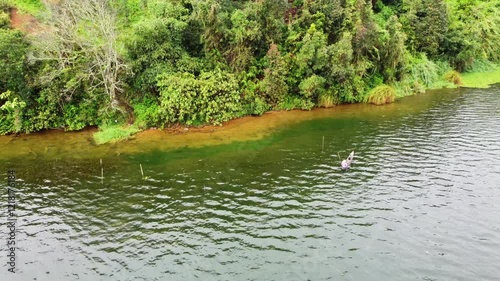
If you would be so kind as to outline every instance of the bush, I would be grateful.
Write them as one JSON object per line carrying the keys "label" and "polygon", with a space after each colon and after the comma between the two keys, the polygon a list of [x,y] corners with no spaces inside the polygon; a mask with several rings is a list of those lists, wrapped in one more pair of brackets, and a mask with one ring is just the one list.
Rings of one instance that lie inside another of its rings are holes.
{"label": "bush", "polygon": [[313,75],[303,80],[302,81],[299,85],[300,94],[306,98],[315,100],[314,99],[317,97],[324,91],[324,85],[326,81],[323,77],[317,75]]}
{"label": "bush", "polygon": [[301,98],[294,96],[286,96],[276,107],[276,109],[281,110],[290,110],[297,109],[306,110],[310,110],[314,107],[314,103],[311,101],[307,99]]}
{"label": "bush", "polygon": [[242,112],[242,107],[240,102],[239,85],[234,75],[220,70],[205,72],[198,77],[188,73],[165,74],[158,77],[158,85],[160,89],[160,111],[166,119],[164,121],[173,123],[178,122],[190,125],[202,123],[220,124],[233,118]]}
{"label": "bush", "polygon": [[438,73],[438,68],[436,64],[427,58],[426,54],[421,53],[419,58],[412,58],[409,66],[411,75],[414,81],[427,87],[431,87],[434,82],[436,82],[439,76]]}
{"label": "bush", "polygon": [[0,104],[2,104],[0,107],[0,113],[2,113],[0,119],[0,134],[7,134],[13,132],[20,132],[22,129],[23,113],[23,109],[26,107],[26,103],[19,98],[20,97],[9,90],[5,92],[0,94]]}
{"label": "bush", "polygon": [[460,85],[462,84],[461,79],[460,73],[454,70],[449,70],[451,71],[446,72],[443,77],[446,81],[450,82],[456,85]]}
{"label": "bush", "polygon": [[40,12],[44,10],[44,6],[41,0],[4,0],[0,2],[0,6],[4,6],[8,5],[10,7],[15,7],[19,9],[23,12],[24,12],[28,13],[32,15],[36,15]]}
{"label": "bush", "polygon": [[50,128],[56,128],[64,126],[64,121],[62,117],[61,110],[58,97],[58,93],[51,93],[49,89],[44,89],[37,93],[36,103],[29,108],[27,112],[26,116],[29,116],[29,126],[28,131],[37,131]]}
{"label": "bush", "polygon": [[237,115],[239,116],[252,115],[259,115],[259,116],[263,114],[270,109],[270,107],[261,97],[257,96],[254,94],[248,94],[250,95],[246,95],[242,101],[243,105],[241,113]]}
{"label": "bush", "polygon": [[371,103],[377,105],[381,105],[394,102],[394,101],[396,97],[396,91],[393,87],[386,85],[380,85],[369,92],[368,94],[365,98],[365,102],[367,103]]}
{"label": "bush", "polygon": [[161,120],[160,112],[160,108],[158,100],[153,98],[145,98],[140,102],[133,105],[135,120],[135,125],[140,128],[155,127],[159,125]]}
{"label": "bush", "polygon": [[65,129],[71,131],[80,130],[88,126],[96,125],[98,120],[98,105],[94,104],[95,101],[90,100],[86,100],[78,104],[68,104],[64,106],[63,112]]}

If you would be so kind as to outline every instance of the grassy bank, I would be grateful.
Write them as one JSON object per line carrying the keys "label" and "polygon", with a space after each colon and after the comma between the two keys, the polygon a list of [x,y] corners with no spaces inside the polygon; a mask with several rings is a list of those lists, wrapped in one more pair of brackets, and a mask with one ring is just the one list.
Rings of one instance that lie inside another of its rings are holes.
{"label": "grassy bank", "polygon": [[140,131],[140,129],[135,126],[119,125],[106,125],[99,128],[100,131],[93,135],[94,140],[98,145],[107,143],[111,143],[127,139],[132,135]]}
{"label": "grassy bank", "polygon": [[500,82],[500,68],[490,71],[485,72],[463,73],[462,76],[462,87],[479,88],[487,88],[492,85]]}

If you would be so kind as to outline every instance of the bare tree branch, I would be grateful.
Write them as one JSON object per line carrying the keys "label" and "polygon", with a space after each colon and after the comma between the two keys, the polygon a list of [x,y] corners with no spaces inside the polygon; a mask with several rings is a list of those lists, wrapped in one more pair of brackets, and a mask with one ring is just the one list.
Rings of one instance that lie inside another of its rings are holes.
{"label": "bare tree branch", "polygon": [[45,31],[40,33],[34,38],[38,51],[36,59],[45,61],[50,60],[55,61],[58,70],[42,78],[49,83],[67,71],[73,69],[83,69],[83,74],[64,90],[70,94],[82,83],[89,82],[89,89],[100,89],[108,95],[111,107],[124,87],[121,78],[128,68],[123,62],[117,50],[117,38],[116,13],[106,0],[63,0],[59,1],[44,1],[49,13],[48,26]]}

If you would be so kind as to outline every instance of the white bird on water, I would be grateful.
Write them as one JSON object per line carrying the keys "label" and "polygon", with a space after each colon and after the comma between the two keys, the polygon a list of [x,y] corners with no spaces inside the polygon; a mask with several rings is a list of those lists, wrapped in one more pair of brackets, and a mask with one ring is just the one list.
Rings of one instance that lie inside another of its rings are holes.
{"label": "white bird on water", "polygon": [[[341,165],[342,169],[349,169],[353,161],[354,155],[354,151],[353,151],[349,154],[348,158],[341,161]],[[339,158],[340,160],[340,156],[339,154]]]}

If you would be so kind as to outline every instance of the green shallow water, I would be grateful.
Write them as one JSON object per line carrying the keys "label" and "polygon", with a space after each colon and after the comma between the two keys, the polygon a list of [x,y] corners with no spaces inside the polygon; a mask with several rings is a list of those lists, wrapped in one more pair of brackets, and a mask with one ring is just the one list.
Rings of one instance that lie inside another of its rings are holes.
{"label": "green shallow water", "polygon": [[[90,140],[92,130],[78,133],[50,132],[25,136],[0,138],[0,170],[15,169],[18,179],[17,274],[11,275],[5,262],[1,263],[0,280],[120,280],[494,280],[500,275],[498,256],[500,246],[500,88],[445,90],[407,98],[387,106],[349,105],[328,110],[277,113],[259,118],[248,118],[210,132],[172,135],[157,131],[147,132],[127,142],[96,147]],[[345,158],[352,149],[357,155],[351,171],[340,171],[337,153]],[[7,198],[4,191],[0,207],[5,215]],[[6,227],[1,227],[0,236],[6,237]],[[7,182],[5,178],[0,185],[6,191]],[[142,179],[140,165],[142,165],[146,179]],[[103,162],[103,180],[101,174],[100,158]]]}

